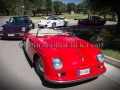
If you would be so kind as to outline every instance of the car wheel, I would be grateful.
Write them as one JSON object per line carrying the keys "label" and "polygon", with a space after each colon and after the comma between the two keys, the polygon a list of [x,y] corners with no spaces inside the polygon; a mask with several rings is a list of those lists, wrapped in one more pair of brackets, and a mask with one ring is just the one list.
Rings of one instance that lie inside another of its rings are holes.
{"label": "car wheel", "polygon": [[38,56],[35,61],[35,67],[36,73],[40,76],[44,76],[44,73],[42,61],[40,57]]}
{"label": "car wheel", "polygon": [[40,25],[38,23],[38,28],[40,28]]}
{"label": "car wheel", "polygon": [[52,26],[54,28],[56,28],[56,23],[53,23]]}
{"label": "car wheel", "polygon": [[104,21],[100,24],[103,25],[105,24]]}
{"label": "car wheel", "polygon": [[84,26],[84,24],[80,24],[80,26]]}
{"label": "car wheel", "polygon": [[104,25],[104,23],[100,24],[103,25]]}
{"label": "car wheel", "polygon": [[29,27],[30,30],[32,30],[32,27]]}
{"label": "car wheel", "polygon": [[68,26],[68,22],[66,21],[64,25],[66,28]]}
{"label": "car wheel", "polygon": [[35,24],[33,24],[32,27],[32,29],[35,29]]}

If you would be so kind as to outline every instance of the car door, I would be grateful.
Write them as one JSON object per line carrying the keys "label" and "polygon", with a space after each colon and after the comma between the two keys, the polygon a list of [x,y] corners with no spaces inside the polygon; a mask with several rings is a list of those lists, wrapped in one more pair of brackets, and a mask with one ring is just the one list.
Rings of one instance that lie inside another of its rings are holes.
{"label": "car door", "polygon": [[28,35],[28,37],[26,39],[25,45],[25,49],[31,61],[33,60],[33,54],[34,56],[36,46],[33,40],[34,39],[35,40],[34,36],[30,35]]}
{"label": "car door", "polygon": [[56,26],[61,26],[61,23],[60,18],[59,20],[56,16],[54,19],[56,23]]}
{"label": "car door", "polygon": [[30,51],[31,45],[30,44],[30,40],[29,36],[27,36],[25,42],[24,41],[25,50],[30,59],[32,60],[32,57],[30,55]]}
{"label": "car door", "polygon": [[64,26],[65,24],[65,20],[60,19],[60,26]]}
{"label": "car door", "polygon": [[95,24],[98,25],[99,23],[99,17],[94,17]]}

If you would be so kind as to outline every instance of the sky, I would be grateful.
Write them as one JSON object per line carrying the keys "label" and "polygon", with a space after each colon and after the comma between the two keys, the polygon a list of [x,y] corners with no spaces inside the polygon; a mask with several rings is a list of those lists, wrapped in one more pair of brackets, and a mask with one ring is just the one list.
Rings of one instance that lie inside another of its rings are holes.
{"label": "sky", "polygon": [[72,2],[77,4],[82,2],[84,0],[51,0],[54,1],[61,1],[66,4],[69,3],[71,3]]}

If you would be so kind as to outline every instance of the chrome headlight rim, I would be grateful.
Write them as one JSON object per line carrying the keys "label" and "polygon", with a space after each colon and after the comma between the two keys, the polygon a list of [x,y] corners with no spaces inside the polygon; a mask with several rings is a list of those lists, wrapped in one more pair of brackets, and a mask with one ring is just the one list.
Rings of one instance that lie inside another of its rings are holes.
{"label": "chrome headlight rim", "polygon": [[60,71],[58,70],[62,69],[63,65],[62,60],[60,58],[56,57],[57,58],[53,58],[52,61],[52,65],[54,69]]}
{"label": "chrome headlight rim", "polygon": [[25,31],[27,29],[24,27],[22,27],[22,31]]}
{"label": "chrome headlight rim", "polygon": [[104,60],[104,55],[102,53],[98,53],[97,56],[96,56],[99,62],[99,63],[103,63],[105,59]]}
{"label": "chrome headlight rim", "polygon": [[0,31],[3,31],[3,27],[0,27]]}

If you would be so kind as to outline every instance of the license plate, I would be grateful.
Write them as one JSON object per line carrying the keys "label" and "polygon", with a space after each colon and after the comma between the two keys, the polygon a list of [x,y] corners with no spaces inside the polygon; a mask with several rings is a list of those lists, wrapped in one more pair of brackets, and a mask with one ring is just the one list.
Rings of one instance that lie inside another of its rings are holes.
{"label": "license plate", "polygon": [[16,36],[13,34],[8,34],[8,36]]}
{"label": "license plate", "polygon": [[79,70],[78,69],[78,74],[79,76],[82,75],[90,74],[90,68],[87,69]]}

